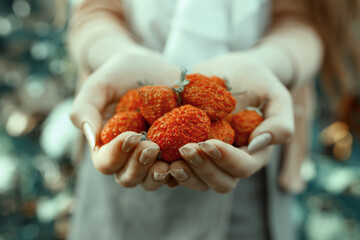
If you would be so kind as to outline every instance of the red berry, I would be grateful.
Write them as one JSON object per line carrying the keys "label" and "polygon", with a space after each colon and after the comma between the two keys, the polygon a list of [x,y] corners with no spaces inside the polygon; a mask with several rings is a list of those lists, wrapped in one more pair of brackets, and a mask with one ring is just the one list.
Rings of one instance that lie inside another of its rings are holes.
{"label": "red berry", "polygon": [[172,110],[177,107],[178,98],[176,93],[170,88],[166,86],[144,86],[139,89],[140,108],[140,112],[146,120],[150,125],[154,123],[157,119],[161,117],[166,113]]}
{"label": "red berry", "polygon": [[217,121],[223,118],[234,110],[236,104],[236,100],[232,96],[230,92],[220,85],[213,81],[206,80],[202,78],[197,79],[193,78],[192,79],[188,79],[189,83],[185,85],[183,90],[180,94],[181,98],[183,104],[189,104],[194,106],[206,112],[206,113],[212,121]]}
{"label": "red berry", "polygon": [[148,131],[147,137],[160,146],[161,158],[167,162],[171,162],[182,159],[179,153],[178,149],[188,143],[196,143],[206,141],[211,127],[211,121],[204,111],[190,105],[184,105],[171,111],[155,121]]}
{"label": "red berry", "polygon": [[243,110],[234,115],[232,119],[232,123],[231,125],[235,132],[235,142],[236,146],[240,147],[243,146],[248,145],[249,138],[252,132],[264,119],[262,116],[257,113],[257,111],[253,110]]}
{"label": "red berry", "polygon": [[215,76],[211,76],[209,79],[212,81],[213,81],[219,85],[226,89],[228,89],[227,83],[226,80],[223,79],[219,77]]}
{"label": "red berry", "polygon": [[235,133],[229,123],[224,120],[220,120],[216,122],[212,122],[211,127],[211,129],[209,133],[209,139],[216,139],[220,140],[229,144],[233,144],[234,143]]}
{"label": "red berry", "polygon": [[141,113],[128,111],[129,112],[125,112],[115,113],[113,116],[107,123],[104,127],[101,133],[101,139],[103,144],[105,144],[109,142],[117,136],[122,133],[126,131],[133,131],[139,133],[143,131],[146,131],[147,127],[146,123],[144,119],[140,114]]}
{"label": "red berry", "polygon": [[198,79],[212,81],[223,87],[223,88],[228,89],[227,87],[226,80],[225,80],[219,77],[215,76],[213,76],[209,77],[199,73],[193,73],[195,74],[190,74],[186,75],[186,79],[189,80],[200,80]]}
{"label": "red berry", "polygon": [[234,115],[233,114],[229,114],[225,116],[223,120],[224,120],[230,124],[231,125],[232,124],[232,120]]}
{"label": "red berry", "polygon": [[121,97],[116,107],[116,112],[134,111],[138,111],[139,109],[139,94],[137,89],[131,89]]}
{"label": "red berry", "polygon": [[205,80],[209,80],[210,78],[202,74],[198,73],[192,73],[194,74],[190,74],[186,75],[186,79],[189,80],[200,80],[198,79]]}

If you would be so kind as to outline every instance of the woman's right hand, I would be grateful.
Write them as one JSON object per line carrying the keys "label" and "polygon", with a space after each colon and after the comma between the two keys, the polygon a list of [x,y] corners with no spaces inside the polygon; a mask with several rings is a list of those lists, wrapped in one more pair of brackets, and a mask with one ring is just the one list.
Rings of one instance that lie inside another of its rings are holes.
{"label": "woman's right hand", "polygon": [[172,176],[182,185],[191,189],[200,190],[204,190],[210,188],[219,193],[226,193],[231,191],[237,186],[239,179],[246,178],[258,171],[269,163],[273,149],[271,145],[288,143],[293,135],[294,129],[292,102],[291,96],[289,92],[280,80],[271,69],[261,62],[257,57],[245,52],[232,52],[207,60],[197,64],[192,70],[196,72],[210,76],[226,76],[229,80],[229,84],[234,92],[240,92],[246,89],[246,94],[235,96],[237,103],[236,112],[243,109],[248,106],[258,106],[262,103],[266,103],[263,108],[264,117],[264,121],[253,130],[250,136],[248,147],[242,147],[238,148],[231,145],[215,139],[211,139],[201,143],[190,143],[180,148],[180,153],[185,161],[176,161],[171,163],[170,168],[170,173],[183,172],[187,173],[188,177],[177,178],[176,173]]}
{"label": "woman's right hand", "polygon": [[[93,164],[98,171],[105,174],[115,174],[116,182],[124,187],[134,187],[140,184],[147,190],[154,190],[160,187],[166,182],[169,177],[169,164],[162,161],[155,161],[159,151],[157,144],[149,141],[144,141],[140,142],[140,135],[133,132],[124,132],[118,136],[109,143],[102,146],[97,144],[104,122],[109,118],[114,111],[110,106],[114,104],[120,97],[130,89],[137,88],[139,81],[148,81],[155,85],[169,85],[180,77],[180,70],[176,67],[168,62],[161,54],[142,48],[138,47],[129,50],[125,53],[117,54],[107,61],[84,81],[75,99],[71,113],[71,119],[75,126],[83,131],[90,145]],[[150,159],[147,161],[142,161],[145,159]]]}

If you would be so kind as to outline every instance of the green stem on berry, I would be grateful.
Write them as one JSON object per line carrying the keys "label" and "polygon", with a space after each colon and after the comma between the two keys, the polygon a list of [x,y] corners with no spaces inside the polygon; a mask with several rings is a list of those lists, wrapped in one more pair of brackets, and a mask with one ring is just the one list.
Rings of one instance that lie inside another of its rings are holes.
{"label": "green stem on berry", "polygon": [[189,82],[186,78],[187,71],[184,67],[181,72],[180,80],[178,80],[175,84],[179,86],[176,88],[172,87],[172,90],[177,94],[178,100],[177,102],[179,107],[181,104],[181,100],[180,91],[181,93],[184,89],[184,88]]}
{"label": "green stem on berry", "polygon": [[223,78],[225,83],[225,85],[228,91],[231,91],[232,87],[231,89],[230,83],[228,78],[224,76]]}
{"label": "green stem on berry", "polygon": [[161,152],[160,150],[156,159],[158,160],[162,160],[161,156]]}
{"label": "green stem on berry", "polygon": [[261,103],[258,107],[255,107],[249,106],[245,108],[248,110],[256,111],[260,116],[263,116],[263,113],[261,111],[262,108],[267,104],[269,100],[267,99]]}
{"label": "green stem on berry", "polygon": [[142,136],[140,140],[140,142],[149,140],[151,139],[147,138],[147,132],[145,131],[143,131],[141,132]]}
{"label": "green stem on berry", "polygon": [[145,79],[141,81],[141,80],[138,81],[138,85],[141,87],[151,85],[153,84],[147,79]]}

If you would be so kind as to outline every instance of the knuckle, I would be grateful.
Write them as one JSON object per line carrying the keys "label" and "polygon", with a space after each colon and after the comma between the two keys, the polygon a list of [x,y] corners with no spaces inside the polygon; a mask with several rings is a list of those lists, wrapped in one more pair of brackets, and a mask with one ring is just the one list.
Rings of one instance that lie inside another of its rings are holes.
{"label": "knuckle", "polygon": [[131,172],[127,173],[120,178],[119,180],[119,184],[124,187],[126,188],[130,188],[135,187],[138,183],[137,178],[137,174],[133,171],[129,171]]}
{"label": "knuckle", "polygon": [[93,162],[95,169],[96,169],[103,174],[108,175],[113,174],[114,172],[113,170],[104,164],[97,161],[95,161]]}
{"label": "knuckle", "polygon": [[125,182],[120,182],[120,185],[125,188],[133,188],[137,186],[137,184],[132,182],[128,182],[124,181]]}
{"label": "knuckle", "polygon": [[139,178],[139,170],[136,168],[131,168],[127,170],[127,174],[126,174],[128,179],[131,181],[131,180],[135,180]]}
{"label": "knuckle", "polygon": [[200,178],[206,179],[210,179],[212,180],[217,178],[217,174],[213,171],[205,171],[205,172],[200,175],[201,174],[198,174],[202,177]]}
{"label": "knuckle", "polygon": [[117,171],[118,167],[118,163],[113,161],[114,160],[110,160],[108,161],[94,161],[94,167],[99,171],[104,174],[109,175],[107,174],[112,174]]}
{"label": "knuckle", "polygon": [[79,115],[77,109],[76,111],[76,107],[73,107],[70,112],[69,117],[70,115],[70,119],[74,125],[75,124],[79,121]]}
{"label": "knuckle", "polygon": [[219,186],[215,188],[214,187],[214,191],[217,191],[215,192],[223,194],[231,192],[234,188],[233,185],[229,184],[225,184],[220,186]]}
{"label": "knuckle", "polygon": [[115,182],[119,185],[120,185],[119,176],[119,174],[115,174],[114,176],[115,180]]}
{"label": "knuckle", "polygon": [[144,190],[149,192],[154,190],[150,188],[146,185],[142,185],[141,186],[143,189]]}
{"label": "knuckle", "polygon": [[241,178],[248,178],[251,174],[250,172],[245,169],[242,169],[238,171],[236,177]]}
{"label": "knuckle", "polygon": [[122,167],[124,163],[125,162],[120,159],[112,158],[106,165],[107,168],[112,170],[115,171],[119,169],[120,169],[121,165]]}
{"label": "knuckle", "polygon": [[136,186],[137,186],[137,182],[127,177],[120,177],[120,179],[117,179],[117,183],[120,185],[125,188],[132,188]]}
{"label": "knuckle", "polygon": [[158,187],[154,185],[145,184],[141,184],[141,185],[144,190],[149,192],[152,191],[156,190]]}
{"label": "knuckle", "polygon": [[283,135],[285,140],[287,141],[291,140],[295,132],[293,127],[289,126],[287,127],[283,130]]}
{"label": "knuckle", "polygon": [[106,168],[101,167],[97,167],[99,168],[96,168],[99,172],[105,175],[109,175],[113,174],[113,171],[110,170]]}
{"label": "knuckle", "polygon": [[214,189],[216,192],[221,193],[223,194],[228,193],[232,191],[236,188],[238,180],[234,179],[232,181],[226,184],[224,184]]}

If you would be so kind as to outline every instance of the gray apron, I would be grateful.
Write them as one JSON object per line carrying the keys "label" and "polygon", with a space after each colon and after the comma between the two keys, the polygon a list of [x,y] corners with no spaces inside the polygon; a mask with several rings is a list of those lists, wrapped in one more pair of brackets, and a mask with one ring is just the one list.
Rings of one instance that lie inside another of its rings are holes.
{"label": "gray apron", "polygon": [[81,164],[78,175],[76,190],[76,201],[69,238],[71,240],[140,240],[144,239],[155,240],[226,240],[244,239],[249,240],[261,240],[265,239],[288,240],[293,239],[293,233],[289,216],[290,197],[279,190],[276,183],[276,178],[279,160],[280,150],[276,148],[269,166],[247,179],[242,179],[234,191],[227,194],[218,194],[211,190],[204,192],[198,192],[181,187],[169,188],[165,186],[155,192],[148,192],[139,187],[127,189],[116,184],[113,176],[103,175],[94,169],[87,149],[85,159]]}

